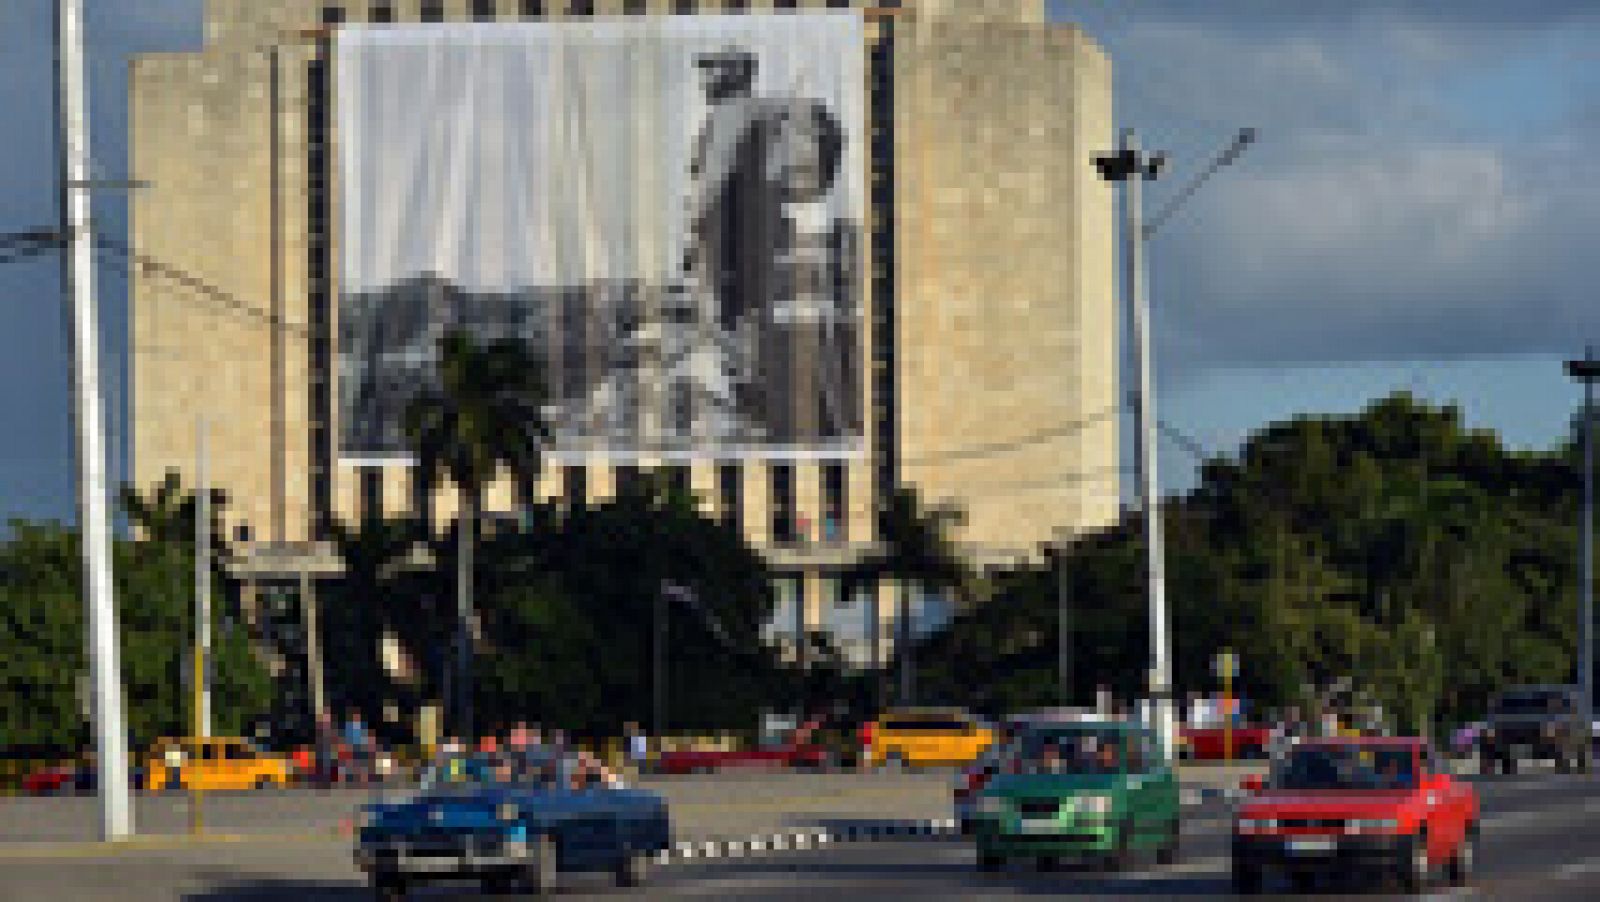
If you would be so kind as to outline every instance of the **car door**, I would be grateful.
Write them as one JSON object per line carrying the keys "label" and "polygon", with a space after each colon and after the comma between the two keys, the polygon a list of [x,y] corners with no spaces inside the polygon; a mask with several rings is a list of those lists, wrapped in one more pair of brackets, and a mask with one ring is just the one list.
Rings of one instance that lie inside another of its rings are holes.
{"label": "car door", "polygon": [[1147,843],[1165,826],[1159,815],[1157,801],[1159,797],[1157,776],[1153,771],[1143,734],[1130,732],[1119,739],[1123,747],[1120,756],[1129,817],[1127,825],[1132,832],[1135,843]]}
{"label": "car door", "polygon": [[1429,857],[1436,864],[1441,864],[1450,858],[1464,834],[1465,828],[1460,790],[1446,772],[1440,770],[1436,758],[1426,746],[1419,746],[1417,750],[1417,771],[1426,806],[1426,822],[1428,834]]}

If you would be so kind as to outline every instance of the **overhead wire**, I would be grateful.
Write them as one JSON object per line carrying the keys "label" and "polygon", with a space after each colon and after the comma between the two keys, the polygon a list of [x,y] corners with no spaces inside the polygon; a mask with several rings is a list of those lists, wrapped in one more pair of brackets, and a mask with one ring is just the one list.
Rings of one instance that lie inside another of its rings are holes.
{"label": "overhead wire", "polygon": [[920,457],[899,462],[902,467],[918,467],[986,458],[1065,437],[1074,434],[1119,414],[1124,405],[1113,405],[1087,417],[1074,421],[1046,428],[1015,439],[976,445],[947,454]]}
{"label": "overhead wire", "polygon": [[206,299],[222,309],[245,316],[265,326],[281,328],[304,335],[310,331],[306,325],[285,319],[268,310],[240,298],[236,295],[186,271],[116,239],[96,232],[95,243],[97,249],[115,254],[123,260],[122,268],[130,277],[134,274],[132,264],[137,264],[141,274],[158,276],[187,290],[193,295]]}

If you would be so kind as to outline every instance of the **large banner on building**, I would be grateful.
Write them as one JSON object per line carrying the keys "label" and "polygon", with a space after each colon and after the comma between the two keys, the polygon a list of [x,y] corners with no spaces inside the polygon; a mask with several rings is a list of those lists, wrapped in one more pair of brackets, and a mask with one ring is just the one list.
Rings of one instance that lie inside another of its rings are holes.
{"label": "large banner on building", "polygon": [[340,216],[337,378],[340,455],[348,461],[406,459],[402,412],[419,389],[435,383],[438,340],[450,328],[464,328],[485,341],[509,337],[524,343],[546,375],[556,459],[678,460],[711,456],[842,457],[859,453],[862,439],[862,234],[865,158],[864,35],[858,13],[603,18],[579,22],[347,26],[337,32],[335,91]]}

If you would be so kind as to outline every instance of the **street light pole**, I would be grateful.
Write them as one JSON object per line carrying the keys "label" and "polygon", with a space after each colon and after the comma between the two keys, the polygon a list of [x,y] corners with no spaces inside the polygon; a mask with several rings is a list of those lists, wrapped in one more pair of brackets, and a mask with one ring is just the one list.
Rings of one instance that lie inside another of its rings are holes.
{"label": "street light pole", "polygon": [[1133,344],[1137,389],[1134,398],[1136,421],[1134,436],[1138,463],[1141,506],[1144,512],[1149,586],[1150,692],[1155,708],[1155,725],[1164,750],[1174,748],[1175,729],[1171,719],[1166,598],[1159,512],[1157,463],[1154,436],[1155,412],[1151,384],[1149,312],[1144,263],[1144,246],[1147,236],[1142,220],[1141,182],[1157,178],[1165,163],[1164,154],[1143,154],[1135,130],[1124,129],[1117,154],[1099,157],[1094,161],[1103,178],[1124,184],[1126,288],[1132,308]]}
{"label": "street light pole", "polygon": [[1125,247],[1127,291],[1131,305],[1137,391],[1134,399],[1136,422],[1134,434],[1138,464],[1141,505],[1144,511],[1149,579],[1150,656],[1149,691],[1153,702],[1155,726],[1165,754],[1171,755],[1175,748],[1176,734],[1171,681],[1169,624],[1165,592],[1164,561],[1159,512],[1159,486],[1155,440],[1155,399],[1152,388],[1150,312],[1146,281],[1145,243],[1210,176],[1234,161],[1255,138],[1254,129],[1241,129],[1229,146],[1152,218],[1148,226],[1143,222],[1141,182],[1156,179],[1165,165],[1165,154],[1142,152],[1134,129],[1124,129],[1117,153],[1095,157],[1093,162],[1103,179],[1124,184]]}
{"label": "street light pole", "polygon": [[1584,402],[1582,410],[1582,439],[1584,450],[1584,497],[1581,534],[1581,609],[1577,676],[1584,712],[1583,722],[1586,726],[1594,721],[1593,688],[1593,675],[1594,501],[1594,448],[1595,442],[1594,403],[1594,384],[1600,377],[1600,358],[1596,358],[1594,346],[1589,346],[1582,360],[1567,361],[1566,368],[1568,375],[1584,384]]}
{"label": "street light pole", "polygon": [[212,725],[211,702],[208,676],[211,651],[211,631],[210,492],[207,468],[206,439],[206,418],[202,415],[197,418],[196,437],[196,469],[197,477],[195,512],[196,557],[195,562],[195,624],[193,666],[194,731],[197,738],[210,738]]}
{"label": "street light pole", "polygon": [[666,685],[665,658],[665,637],[667,596],[665,587],[660,587],[655,594],[655,608],[653,646],[653,678],[652,683],[653,705],[652,711],[654,730],[658,743],[665,734],[666,725],[665,700]]}
{"label": "street light pole", "polygon": [[82,0],[60,0],[56,7],[57,101],[61,169],[62,233],[65,237],[64,280],[71,306],[71,342],[76,434],[78,516],[83,552],[85,604],[102,837],[107,840],[126,839],[133,831],[127,768],[128,760],[112,566],[102,397],[101,393],[90,206],[90,144],[87,116]]}

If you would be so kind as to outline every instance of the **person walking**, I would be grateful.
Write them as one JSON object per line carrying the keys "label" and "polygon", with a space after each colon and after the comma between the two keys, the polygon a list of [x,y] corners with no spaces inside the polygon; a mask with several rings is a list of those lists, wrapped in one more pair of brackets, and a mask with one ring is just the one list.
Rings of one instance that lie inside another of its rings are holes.
{"label": "person walking", "polygon": [[647,770],[649,763],[649,740],[638,724],[630,721],[624,726],[624,735],[628,760],[635,773],[643,773]]}
{"label": "person walking", "polygon": [[359,712],[352,708],[348,713],[341,737],[348,750],[348,760],[351,772],[349,776],[353,782],[364,783],[369,781],[371,769],[370,764],[370,734]]}

